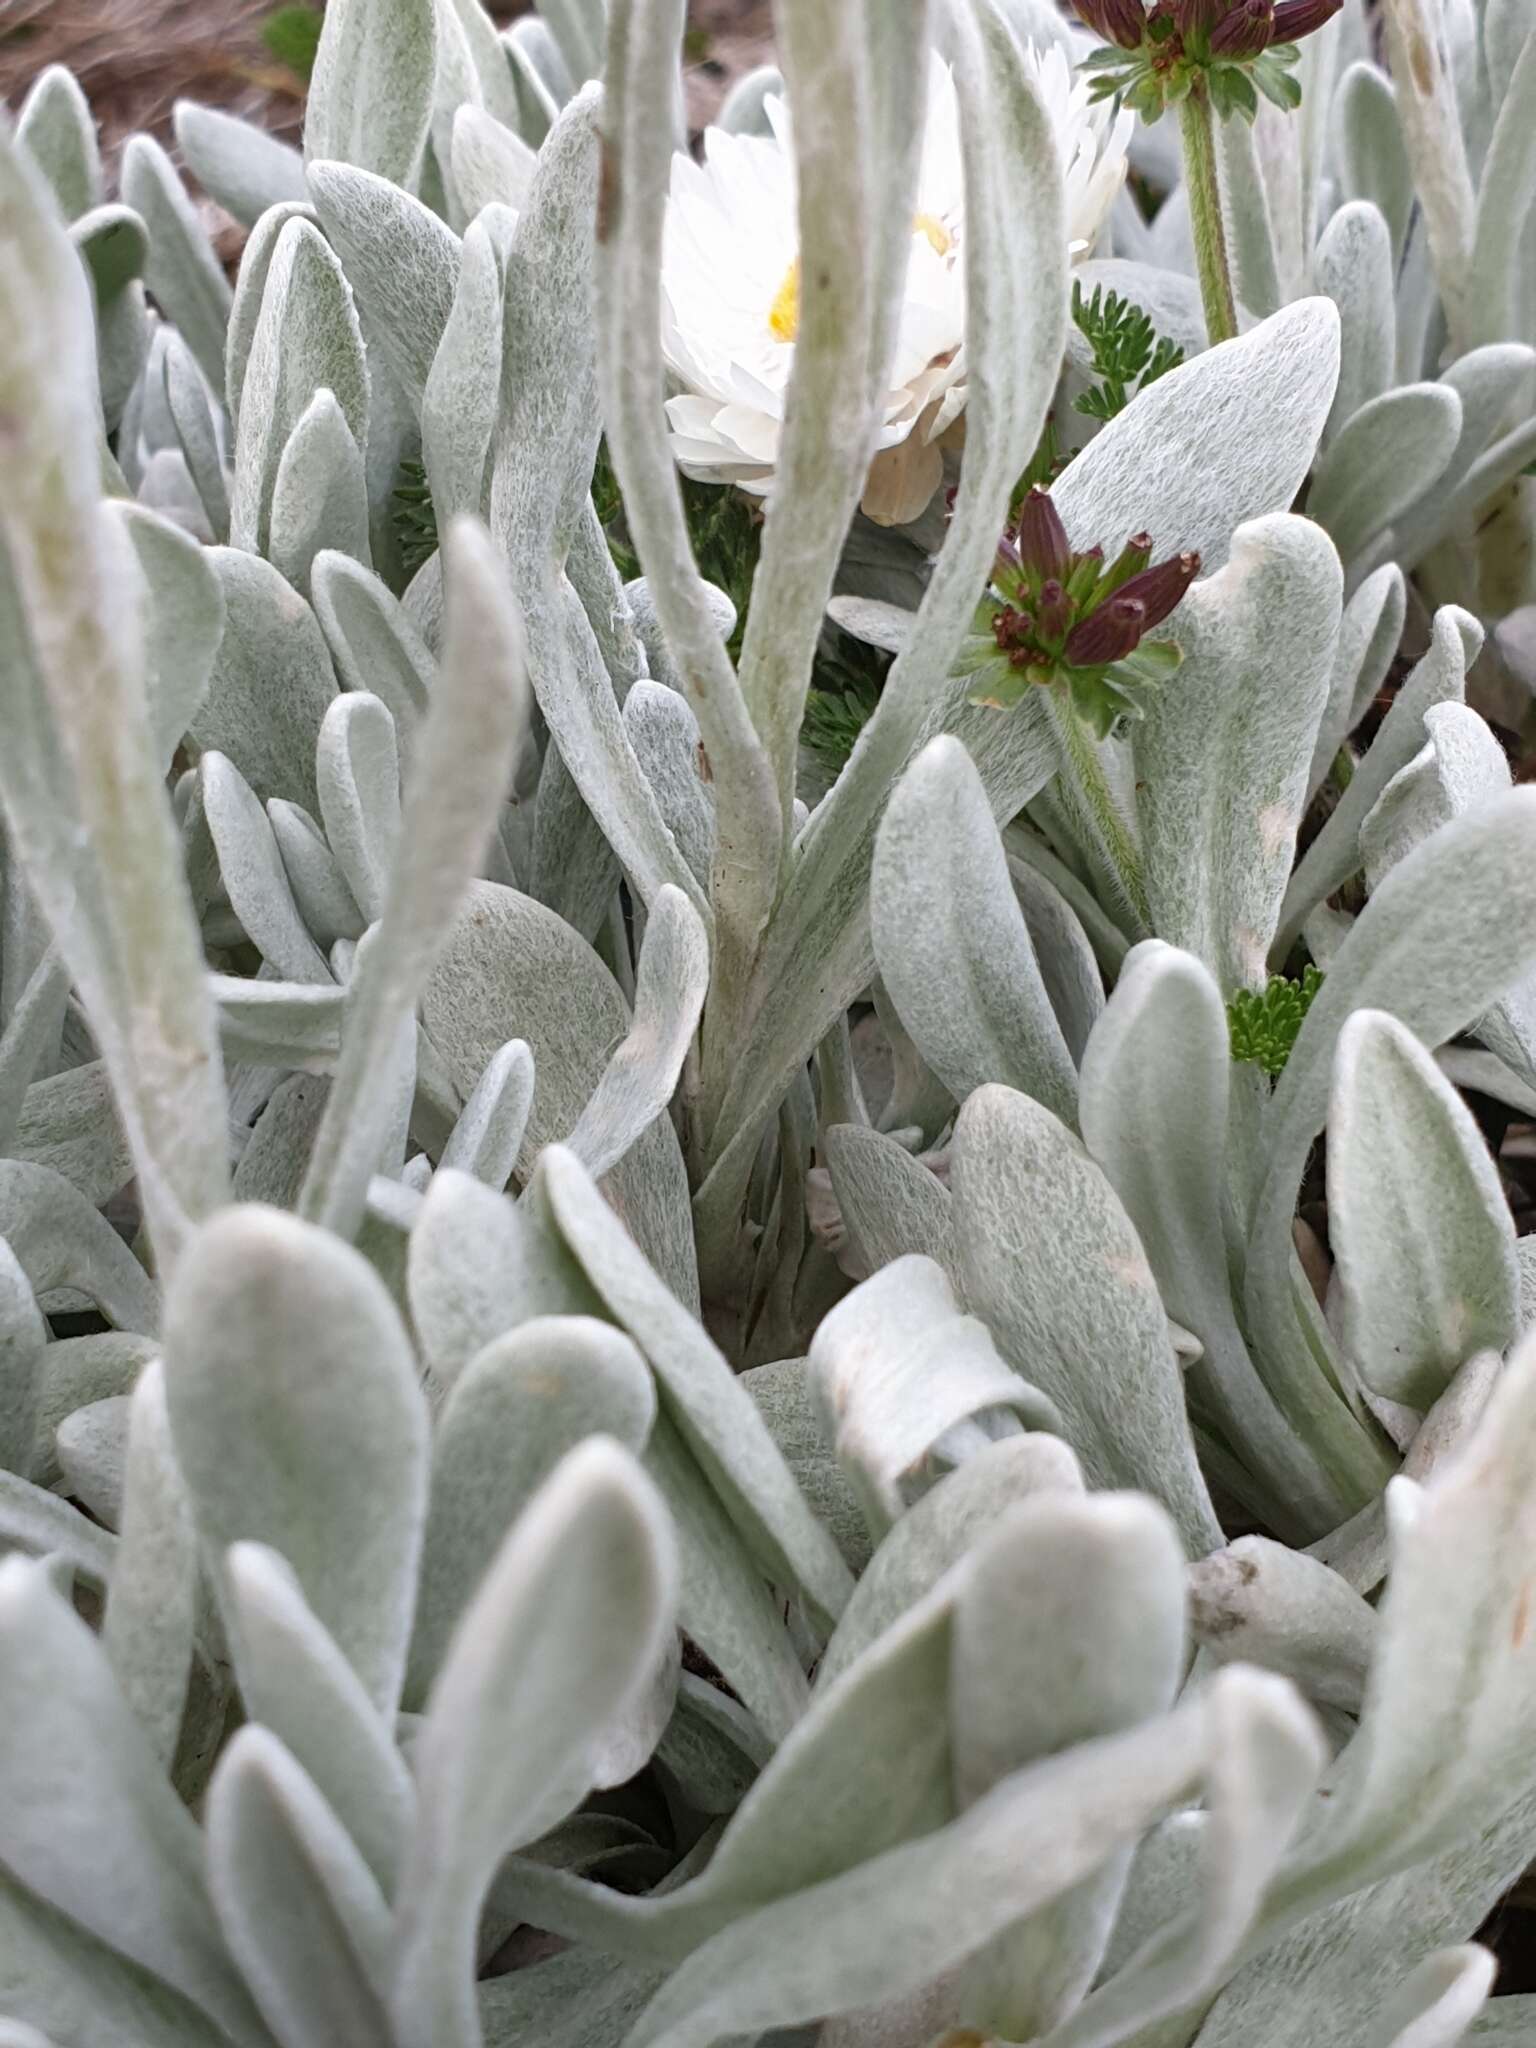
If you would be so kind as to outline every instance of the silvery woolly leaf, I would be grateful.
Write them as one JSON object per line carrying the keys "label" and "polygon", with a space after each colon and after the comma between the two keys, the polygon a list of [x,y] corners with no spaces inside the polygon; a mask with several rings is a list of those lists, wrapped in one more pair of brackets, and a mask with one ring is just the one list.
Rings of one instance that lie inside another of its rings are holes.
{"label": "silvery woolly leaf", "polygon": [[778,1586],[800,1585],[820,1614],[834,1617],[846,1602],[851,1583],[835,1547],[802,1498],[751,1400],[701,1326],[658,1278],[573,1153],[556,1145],[544,1154],[541,1169],[549,1203],[561,1232],[611,1314],[630,1332],[657,1376],[664,1409],[674,1420],[763,1567]]}
{"label": "silvery woolly leaf", "polygon": [[1196,1638],[1217,1661],[1253,1663],[1289,1677],[1309,1699],[1357,1714],[1376,1641],[1376,1614],[1360,1593],[1318,1559],[1260,1536],[1246,1536],[1190,1567],[1191,1625]]}
{"label": "silvery woolly leaf", "polygon": [[24,2023],[11,2020],[0,2020],[0,2048],[54,2048],[54,2044],[45,2036],[32,2027]]}
{"label": "silvery woolly leaf", "polygon": [[257,555],[267,548],[275,486],[286,447],[319,391],[331,391],[357,447],[367,445],[370,385],[361,331],[350,285],[332,247],[315,227],[301,218],[290,220],[279,235],[266,272],[258,316],[246,358],[237,414],[230,532],[234,546]]}
{"label": "silvery woolly leaf", "polygon": [[1236,1671],[1220,1675],[1206,1696],[1124,1734],[1084,1745],[1010,1775],[951,1824],[739,1919],[696,1951],[659,1992],[631,2037],[632,2048],[703,2048],[742,2033],[853,2009],[918,1988],[1090,1875],[1200,1781],[1210,1743],[1213,1693],[1240,1693],[1275,1682]]}
{"label": "silvery woolly leaf", "polygon": [[262,2036],[249,2000],[226,1956],[205,1897],[200,1836],[114,1683],[106,1653],[37,1564],[13,1557],[0,1564],[0,1690],[9,1736],[0,1766],[0,1801],[8,1867],[32,1892],[188,1997],[245,2048],[257,2048]]}
{"label": "silvery woolly leaf", "polygon": [[1452,2048],[1467,2037],[1468,2027],[1487,2007],[1497,1965],[1489,1950],[1470,1944],[1433,1953],[1414,1969],[1380,2015],[1370,2048]]}
{"label": "silvery woolly leaf", "polygon": [[365,930],[365,921],[319,826],[302,806],[281,798],[271,798],[265,808],[293,897],[308,932],[320,948],[329,949],[339,939],[357,941]]}
{"label": "silvery woolly leaf", "polygon": [[166,399],[186,462],[214,540],[222,545],[229,537],[228,483],[224,469],[220,426],[216,420],[208,388],[189,350],[177,335],[167,342],[164,358]]}
{"label": "silvery woolly leaf", "polygon": [[544,1961],[483,1982],[477,1991],[485,2048],[515,2048],[532,2039],[543,2048],[620,2048],[635,2017],[660,1981],[660,1973],[604,1959],[588,1949],[569,1949]]}
{"label": "silvery woolly leaf", "polygon": [[1523,343],[1499,342],[1469,351],[1447,367],[1442,380],[1457,391],[1462,403],[1462,430],[1455,453],[1435,497],[1449,492],[1464,481],[1480,457],[1495,443],[1501,431],[1511,419],[1519,419],[1529,406],[1536,352]]}
{"label": "silvery woolly leaf", "polygon": [[486,510],[487,468],[500,399],[502,366],[503,281],[499,259],[488,228],[477,221],[466,230],[452,307],[426,377],[421,407],[423,459],[439,529],[460,510],[480,515]]}
{"label": "silvery woolly leaf", "polygon": [[[427,378],[451,313],[461,257],[460,241],[440,218],[388,177],[342,161],[316,161],[311,158],[307,181],[325,233],[337,250],[370,337],[401,386],[412,410],[419,411]],[[423,0],[407,0],[414,9]]]}
{"label": "silvery woolly leaf", "polygon": [[869,1563],[872,1548],[862,1514],[843,1471],[823,1434],[802,1358],[789,1358],[750,1369],[739,1376],[759,1409],[796,1482],[831,1535],[851,1572],[860,1574]]}
{"label": "silvery woolly leaf", "polygon": [[1469,1441],[1422,1486],[1401,1478],[1389,1490],[1393,1561],[1359,1731],[1331,1777],[1332,1799],[1297,1851],[1268,1910],[1281,1925],[1333,1897],[1475,1838],[1530,1791],[1532,1637],[1528,1572],[1533,1506],[1527,1474],[1536,1414],[1536,1350],[1528,1337],[1516,1348]]}
{"label": "silvery woolly leaf", "polygon": [[371,2048],[389,2037],[384,2002],[392,1934],[386,1902],[351,1841],[313,1783],[279,1741],[264,1728],[239,1729],[215,1770],[207,1801],[208,1884],[224,1937],[281,2048]]}
{"label": "silvery woolly leaf", "polygon": [[47,182],[65,219],[73,221],[103,201],[104,189],[96,125],[78,81],[64,65],[54,63],[40,72],[30,88],[16,119],[16,140],[24,147]]}
{"label": "silvery woolly leaf", "polygon": [[[534,900],[497,884],[472,883],[464,909],[452,929],[422,1001],[422,1020],[462,1092],[469,1093],[492,1055],[512,1032],[526,1041],[533,1054],[537,1081],[519,1163],[525,1177],[542,1147],[565,1138],[578,1120],[615,1046],[630,1030],[631,1014],[613,977],[594,952],[562,919]],[[682,1299],[698,1299],[685,1171],[676,1135],[666,1119],[657,1119],[608,1179],[608,1194],[642,1247]]]}
{"label": "silvery woolly leaf", "polygon": [[701,742],[698,721],[680,691],[642,677],[632,685],[623,705],[623,724],[646,779],[652,788],[664,820],[700,887],[707,890],[715,854],[717,830],[713,789],[701,776]]}
{"label": "silvery woolly leaf", "polygon": [[478,107],[465,102],[453,114],[451,164],[453,182],[467,220],[473,221],[485,206],[499,203],[518,210],[525,204],[537,157],[518,133]]}
{"label": "silvery woolly leaf", "polygon": [[1498,1172],[1468,1108],[1411,1032],[1382,1011],[1360,1010],[1350,1017],[1339,1038],[1329,1122],[1328,1167],[1329,1228],[1341,1305],[1343,1344],[1363,1383],[1378,1396],[1424,1412],[1439,1398],[1460,1366],[1478,1350],[1503,1351],[1518,1331],[1519,1287],[1514,1228]]}
{"label": "silvery woolly leaf", "polygon": [[1400,260],[1414,198],[1413,181],[1397,116],[1395,87],[1374,63],[1356,62],[1344,73],[1336,93],[1333,114],[1343,189],[1350,198],[1371,200],[1378,206],[1391,227],[1394,271]]}
{"label": "silvery woolly leaf", "polygon": [[[1315,1356],[1300,1375],[1300,1352],[1286,1340],[1306,1302],[1293,1293],[1291,1219],[1308,1149],[1325,1119],[1334,1053],[1346,1018],[1356,1008],[1388,1009],[1431,1049],[1464,1028],[1531,964],[1536,940],[1536,800],[1519,789],[1443,827],[1387,875],[1344,940],[1309,1011],[1272,1098],[1267,1119],[1268,1152],[1264,1177],[1255,1197],[1245,1279],[1246,1314],[1277,1399],[1312,1403],[1317,1374]],[[1346,1460],[1360,1504],[1380,1488],[1384,1454],[1363,1435],[1334,1432],[1327,1443],[1328,1458]]]}
{"label": "silvery woolly leaf", "polygon": [[0,635],[7,744],[0,756],[0,786],[12,854],[24,859],[112,1077],[134,1158],[149,1230],[168,1266],[190,1222],[217,1204],[227,1187],[218,1060],[198,943],[146,710],[135,564],[127,538],[100,510],[100,425],[93,376],[93,337],[88,285],[42,183],[18,149],[0,137],[0,408],[12,422],[17,478],[0,519]]}
{"label": "silvery woolly leaf", "polygon": [[[1201,957],[1224,991],[1264,986],[1267,955],[1280,910],[1306,795],[1306,777],[1327,692],[1341,603],[1341,574],[1335,551],[1311,523],[1280,514],[1238,529],[1226,569],[1190,590],[1170,628],[1185,657],[1176,675],[1154,694],[1133,736],[1137,802],[1153,927],[1159,936]],[[1249,688],[1232,688],[1235,673],[1249,678]]]}
{"label": "silvery woolly leaf", "polygon": [[126,1456],[129,1401],[124,1397],[97,1402],[66,1417],[54,1434],[66,1490],[81,1502],[94,1518],[115,1531],[120,1525]]}
{"label": "silvery woolly leaf", "polygon": [[412,1709],[423,1703],[454,1630],[506,1534],[534,1494],[567,1453],[592,1434],[610,1437],[638,1458],[644,1451],[657,1409],[650,1372],[632,1342],[612,1325],[582,1315],[536,1317],[488,1344],[453,1382],[439,1415],[433,1449],[433,1480],[405,1702]]}
{"label": "silvery woolly leaf", "polygon": [[985,1447],[941,1479],[897,1521],[867,1563],[817,1669],[818,1688],[825,1690],[877,1639],[928,1594],[949,1569],[974,1547],[1008,1509],[1041,1493],[1081,1493],[1082,1475],[1072,1451],[1058,1438],[1042,1434],[1009,1436]]}
{"label": "silvery woolly leaf", "polygon": [[123,152],[120,186],[122,198],[143,220],[150,236],[150,254],[144,277],[161,310],[180,332],[216,394],[223,394],[226,338],[233,297],[217,256],[177,172],[159,144],[147,135],[134,135]]}
{"label": "silvery woolly leaf", "polygon": [[1319,289],[1333,299],[1340,312],[1340,376],[1325,435],[1332,440],[1365,404],[1382,396],[1394,383],[1394,270],[1390,229],[1378,206],[1358,199],[1339,208],[1323,232],[1314,255],[1314,276]]}
{"label": "silvery woolly leaf", "polygon": [[1031,938],[1017,903],[981,777],[958,739],[933,740],[897,783],[878,831],[871,877],[871,920],[876,958],[891,1001],[926,1063],[958,1100],[988,1081],[1005,1083],[1029,1093],[1069,1124],[1076,1122],[1076,1074],[1042,980]]}
{"label": "silvery woolly leaf", "polygon": [[369,512],[363,454],[332,392],[321,388],[296,423],[282,451],[273,484],[267,549],[274,566],[299,590],[307,596],[313,559],[325,546],[353,556],[370,567]]}
{"label": "silvery woolly leaf", "polygon": [[1069,1132],[1036,1103],[1005,1088],[978,1089],[961,1111],[951,1154],[955,1260],[962,1300],[1062,1412],[1065,1433],[1094,1484],[1137,1486],[1167,1505],[1191,1554],[1202,1555],[1222,1540],[1189,1435],[1179,1368],[1169,1341],[1167,1320],[1139,1239],[1108,1181]]}
{"label": "silvery woolly leaf", "polygon": [[332,702],[320,729],[316,767],[321,819],[327,841],[366,923],[373,924],[382,913],[389,871],[396,856],[400,837],[400,767],[394,723],[381,699],[367,693],[349,690]]}
{"label": "silvery woolly leaf", "polygon": [[178,100],[173,111],[177,145],[199,184],[240,224],[250,229],[272,205],[308,199],[301,153],[257,125],[192,101]]}
{"label": "silvery woolly leaf", "polygon": [[35,1296],[43,1297],[61,1288],[83,1293],[106,1321],[118,1329],[138,1334],[154,1334],[160,1317],[156,1289],[120,1235],[71,1183],[47,1167],[12,1159],[0,1161],[0,1231]]}
{"label": "silvery woolly leaf", "polygon": [[201,750],[215,749],[227,755],[260,798],[286,797],[316,812],[315,747],[324,714],[338,691],[325,641],[307,604],[269,563],[238,548],[208,550],[208,560],[218,576],[225,600],[226,624],[208,691],[190,725],[191,736]]}
{"label": "silvery woolly leaf", "polygon": [[1399,386],[1363,404],[1333,442],[1317,467],[1308,501],[1308,514],[1324,527],[1347,562],[1361,556],[1369,542],[1433,488],[1452,458],[1463,425],[1459,395],[1448,384],[1418,383]]}
{"label": "silvery woolly leaf", "polygon": [[666,1502],[678,1550],[678,1624],[722,1674],[749,1714],[773,1742],[782,1741],[802,1718],[808,1699],[803,1663],[788,1628],[781,1598],[766,1579],[747,1530],[675,1423],[663,1411],[653,1427],[645,1455],[645,1468]]}
{"label": "silvery woolly leaf", "polygon": [[294,1568],[311,1607],[347,1655],[376,1706],[392,1712],[403,1676],[426,1505],[427,1421],[413,1357],[397,1312],[377,1274],[350,1247],[278,1211],[249,1207],[228,1211],[206,1228],[194,1259],[166,1302],[166,1375],[177,1455],[191,1491],[201,1534],[217,1568],[229,1544],[250,1539],[275,1546]]}
{"label": "silvery woolly leaf", "polygon": [[47,1347],[37,1413],[37,1429],[28,1468],[39,1487],[53,1487],[60,1477],[52,1440],[60,1423],[78,1408],[94,1401],[131,1393],[144,1365],[158,1352],[158,1345],[148,1337],[108,1331],[94,1336],[56,1340]]}
{"label": "silvery woolly leaf", "polygon": [[389,1723],[370,1700],[355,1670],[312,1610],[293,1571],[277,1552],[258,1542],[232,1544],[225,1558],[225,1584],[232,1650],[247,1718],[271,1731],[313,1780],[386,1896],[393,1894],[414,1814],[414,1789]]}
{"label": "silvery woolly leaf", "polygon": [[664,885],[650,906],[637,965],[632,1020],[628,1033],[612,1055],[566,1143],[594,1176],[600,1178],[618,1164],[650,1125],[664,1114],[676,1087],[702,1012],[711,964],[705,930],[688,899],[678,890]]}
{"label": "silvery woolly leaf", "polygon": [[120,1692],[135,1714],[163,1764],[172,1763],[183,1718],[192,1658],[200,1573],[195,1530],[185,1484],[174,1459],[162,1366],[155,1360],[144,1371],[134,1391],[130,1409],[119,1545],[113,1568],[102,1640]]}
{"label": "silvery woolly leaf", "polygon": [[1529,1995],[1512,1995],[1490,2000],[1475,2019],[1466,2038],[1471,2044],[1488,2043],[1505,2044],[1505,2048],[1527,2048],[1536,2034],[1536,1998]]}
{"label": "silvery woolly leaf", "polygon": [[[492,828],[526,722],[528,698],[521,626],[483,527],[462,518],[448,531],[448,634],[428,716],[416,740],[400,828],[372,941],[353,981],[354,1005],[301,1201],[302,1212],[344,1231],[357,1228],[387,1122],[376,1082],[390,1067],[402,1039],[413,1035],[413,1013],[445,947]],[[386,836],[376,821],[369,835],[377,848]]]}
{"label": "silvery woolly leaf", "polygon": [[220,875],[232,909],[246,935],[275,972],[288,980],[327,985],[333,980],[325,958],[314,943],[289,886],[285,866],[267,813],[236,767],[222,753],[205,751],[199,766],[203,807],[218,859]]}
{"label": "silvery woolly leaf", "polygon": [[512,1039],[492,1056],[471,1092],[441,1154],[439,1168],[470,1173],[498,1193],[504,1190],[513,1173],[531,1106],[536,1076],[531,1052],[523,1039]]}
{"label": "silvery woolly leaf", "polygon": [[1103,544],[1109,557],[1123,545],[1126,534],[1150,523],[1159,551],[1198,549],[1207,574],[1223,566],[1234,531],[1247,520],[1288,508],[1308,470],[1333,397],[1338,373],[1338,315],[1330,300],[1311,298],[1288,306],[1231,343],[1210,350],[1163,377],[1105,428],[1071,464],[1052,494],[1075,547]]}
{"label": "silvery woolly leaf", "polygon": [[[956,1598],[951,1665],[950,1719],[957,1804],[963,1810],[1018,1768],[1157,1716],[1170,1708],[1187,1660],[1183,1561],[1176,1533],[1162,1510],[1139,1496],[1051,1491],[1008,1510],[1005,1523],[980,1541]],[[1097,1973],[1125,1877],[1127,1857],[1113,1858],[1096,1877],[997,1939],[968,1965],[961,1991],[961,2014],[981,2031],[1012,2039],[1034,2038],[1076,2007]]]}
{"label": "silvery woolly leaf", "polygon": [[99,327],[127,286],[142,275],[150,251],[147,226],[130,206],[115,204],[95,207],[71,224],[70,238],[90,274],[96,302]]}
{"label": "silvery woolly leaf", "polygon": [[6,1240],[0,1235],[0,1470],[23,1474],[29,1473],[45,1352],[50,1336],[27,1275]]}
{"label": "silvery woolly leaf", "polygon": [[806,1368],[821,1411],[823,1427],[848,1475],[876,1543],[900,1517],[905,1507],[904,1484],[916,1479],[954,1425],[985,1415],[1013,1413],[1021,1425],[1064,1433],[1056,1407],[1001,1359],[985,1324],[961,1312],[944,1272],[928,1258],[910,1255],[884,1267],[830,1311],[813,1338]]}
{"label": "silvery woolly leaf", "polygon": [[226,342],[224,388],[226,404],[231,419],[238,420],[245,375],[273,259],[285,228],[296,218],[317,226],[319,217],[307,202],[291,201],[272,206],[261,216],[247,241],[238,275]]}
{"label": "silvery woolly leaf", "polygon": [[1300,1507],[1304,1523],[1337,1520],[1342,1505],[1329,1481],[1284,1419],[1256,1371],[1232,1304],[1225,1216],[1230,1135],[1230,1038],[1223,996],[1208,970],[1190,955],[1151,940],[1128,954],[1114,993],[1089,1042],[1081,1068],[1081,1113],[1085,1143],[1115,1189],[1144,1244],[1167,1311],[1199,1338],[1203,1351],[1199,1383],[1234,1450],[1240,1449],[1267,1499],[1275,1498],[1274,1526],[1288,1526]]}
{"label": "silvery woolly leaf", "polygon": [[1467,283],[1468,341],[1497,342],[1517,337],[1526,316],[1531,278],[1531,256],[1523,238],[1527,198],[1536,169],[1536,59],[1527,42],[1503,86],[1503,96],[1483,163],[1477,195],[1475,225]]}
{"label": "silvery woolly leaf", "polygon": [[[161,1979],[135,1965],[33,1895],[7,1873],[0,1873],[0,1937],[6,1958],[4,1996],[11,2011],[49,2029],[53,2041],[89,2040],[95,2048],[207,2048],[209,2019]],[[25,2038],[15,2048],[34,2048]]]}
{"label": "silvery woolly leaf", "polygon": [[1334,763],[1339,749],[1375,697],[1401,641],[1406,605],[1406,586],[1400,568],[1388,563],[1368,576],[1346,604],[1339,628],[1327,700],[1322,716],[1308,779],[1307,798],[1313,797]]}
{"label": "silvery woolly leaf", "polygon": [[346,992],[342,987],[211,975],[209,988],[218,1006],[221,1042],[228,1059],[318,1074],[333,1071],[340,1042],[342,1013]]}
{"label": "silvery woolly leaf", "polygon": [[[0,1470],[0,1542],[26,1556],[58,1561],[81,1574],[94,1585],[108,1585],[118,1540],[98,1523],[54,1493],[11,1472]],[[56,1444],[50,1441],[48,1476],[63,1477]]]}
{"label": "silvery woolly leaf", "polygon": [[905,1254],[924,1253],[948,1270],[951,1266],[951,1197],[936,1173],[889,1137],[865,1126],[837,1125],[826,1131],[824,1142],[833,1188],[850,1244],[861,1264],[872,1273]]}
{"label": "silvery woolly leaf", "polygon": [[434,0],[345,0],[326,16],[309,90],[304,131],[305,162],[334,158],[409,188],[416,180],[431,113],[436,44]]}
{"label": "silvery woolly leaf", "polygon": [[1391,778],[1414,758],[1423,743],[1423,717],[1434,704],[1463,699],[1466,671],[1482,646],[1482,632],[1473,617],[1456,606],[1444,606],[1434,616],[1430,644],[1394,698],[1392,706],[1334,810],[1297,865],[1286,890],[1273,956],[1281,960],[1292,944],[1309,910],[1341,885],[1361,864],[1359,837],[1365,819]]}
{"label": "silvery woolly leaf", "polygon": [[436,662],[408,613],[385,584],[352,556],[324,550],[312,562],[310,597],[344,688],[350,691],[369,691],[383,699],[403,740],[411,735],[425,711]]}
{"label": "silvery woolly leaf", "polygon": [[1140,2036],[1149,2023],[1174,2014],[1172,2038],[1186,2038],[1184,2015],[1224,1982],[1259,1915],[1285,1849],[1307,1817],[1328,1753],[1316,1721],[1286,1681],[1238,1665],[1219,1675],[1203,1694],[1211,1722],[1199,1851],[1199,1893],[1189,1906],[1176,1912],[1047,2037],[1049,2048],[1108,2048],[1115,2042]]}
{"label": "silvery woolly leaf", "polygon": [[459,1170],[442,1166],[434,1176],[411,1235],[407,1272],[410,1309],[426,1361],[438,1388],[449,1389],[476,1354],[519,1324],[537,1316],[600,1313],[600,1304],[576,1261],[555,1232],[542,1228],[533,1199],[516,1204]]}
{"label": "silvery woolly leaf", "polygon": [[600,1438],[568,1454],[509,1533],[457,1633],[435,1684],[415,1757],[422,1809],[401,1895],[391,2012],[399,2048],[475,2048],[481,2037],[473,1996],[476,1920],[487,1885],[506,1853],[535,1837],[578,1803],[591,1785],[591,1754],[650,1674],[672,1619],[675,1567],[663,1507],[627,1453]]}

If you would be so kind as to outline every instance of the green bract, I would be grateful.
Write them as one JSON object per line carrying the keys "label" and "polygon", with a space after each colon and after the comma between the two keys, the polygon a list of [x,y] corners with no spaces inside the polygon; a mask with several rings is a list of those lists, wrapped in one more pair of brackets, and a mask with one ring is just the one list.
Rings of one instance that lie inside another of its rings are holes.
{"label": "green bract", "polygon": [[[736,87],[708,153],[790,200],[707,278],[751,345],[723,366],[688,323],[683,0],[550,0],[503,31],[476,0],[329,0],[299,152],[211,108],[177,109],[181,156],[249,237],[231,282],[165,148],[133,138],[113,190],[77,82],[46,71],[0,137],[0,1808],[0,2048],[1431,2048],[1536,2041],[1536,2000],[1500,1992],[1480,1930],[1536,1857],[1536,1265],[1507,1200],[1536,1114],[1536,807],[1501,742],[1532,722],[1536,35],[1521,5],[1384,0],[1385,69],[1360,4],[1094,1],[1099,57],[1040,0],[778,0],[778,73]],[[1091,88],[1150,112],[1183,88],[1184,187],[1159,130],[1086,111]],[[933,491],[919,520],[883,527],[862,514],[873,467]],[[705,429],[715,485],[675,471]]]}

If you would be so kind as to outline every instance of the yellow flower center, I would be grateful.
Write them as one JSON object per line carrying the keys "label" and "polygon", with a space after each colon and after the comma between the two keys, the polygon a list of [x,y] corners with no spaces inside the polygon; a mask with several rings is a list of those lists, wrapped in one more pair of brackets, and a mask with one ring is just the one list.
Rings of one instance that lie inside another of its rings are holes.
{"label": "yellow flower center", "polygon": [[[786,343],[795,342],[798,333],[801,268],[798,256],[790,263],[771,305],[768,322],[771,331],[777,340]],[[952,236],[939,219],[929,213],[919,213],[913,219],[913,232],[924,237],[937,255],[947,257],[954,245]]]}

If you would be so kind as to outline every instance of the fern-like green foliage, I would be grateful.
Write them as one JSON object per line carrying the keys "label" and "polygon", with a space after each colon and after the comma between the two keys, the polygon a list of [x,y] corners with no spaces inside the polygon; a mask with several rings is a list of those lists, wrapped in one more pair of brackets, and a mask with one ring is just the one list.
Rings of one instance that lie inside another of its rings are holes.
{"label": "fern-like green foliage", "polygon": [[840,773],[878,701],[888,657],[875,648],[841,637],[841,651],[832,653],[823,648],[816,662],[812,687],[808,693],[801,731],[802,744],[833,780]]}
{"label": "fern-like green foliage", "polygon": [[286,66],[307,83],[312,75],[324,17],[319,9],[307,4],[288,4],[275,9],[262,23],[261,34],[267,49],[276,60]]}
{"label": "fern-like green foliage", "polygon": [[1320,970],[1309,963],[1298,981],[1274,975],[1262,992],[1240,991],[1227,1004],[1232,1054],[1234,1061],[1257,1064],[1269,1075],[1278,1076],[1283,1070],[1302,1024],[1324,978]]}
{"label": "fern-like green foliage", "polygon": [[424,467],[419,460],[408,458],[402,461],[392,495],[393,519],[402,562],[407,575],[414,575],[435,552],[438,545],[437,522]]}
{"label": "fern-like green foliage", "polygon": [[1104,422],[1118,415],[1134,395],[1183,362],[1183,349],[1166,337],[1159,337],[1148,315],[1133,303],[1099,286],[1085,299],[1080,282],[1073,285],[1072,320],[1093,348],[1093,371],[1099,381],[1074,400],[1075,410]]}

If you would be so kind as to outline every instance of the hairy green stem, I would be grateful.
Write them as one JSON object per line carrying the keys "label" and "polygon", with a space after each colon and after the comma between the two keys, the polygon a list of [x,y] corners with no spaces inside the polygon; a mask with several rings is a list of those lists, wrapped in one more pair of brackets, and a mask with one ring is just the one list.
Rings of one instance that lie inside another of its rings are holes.
{"label": "hairy green stem", "polygon": [[1237,335],[1236,313],[1222,212],[1216,158],[1213,118],[1209,100],[1198,81],[1179,106],[1184,169],[1196,261],[1209,340],[1214,345]]}
{"label": "hairy green stem", "polygon": [[1119,896],[1142,928],[1139,937],[1151,931],[1151,918],[1140,852],[1107,780],[1094,741],[1070,704],[1051,700],[1049,706],[1063,764],[1059,785],[1071,822],[1085,841],[1083,849],[1100,873],[1112,896]]}

